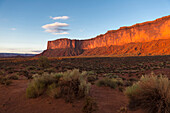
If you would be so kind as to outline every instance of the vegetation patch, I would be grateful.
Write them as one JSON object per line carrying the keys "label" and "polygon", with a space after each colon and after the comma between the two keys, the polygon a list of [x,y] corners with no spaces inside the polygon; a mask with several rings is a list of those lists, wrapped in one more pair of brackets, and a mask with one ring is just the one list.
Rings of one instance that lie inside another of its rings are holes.
{"label": "vegetation patch", "polygon": [[9,78],[5,77],[0,77],[0,84],[6,85],[10,85],[12,82]]}
{"label": "vegetation patch", "polygon": [[20,77],[16,74],[15,74],[11,76],[10,75],[9,79],[14,80],[18,80],[19,78]]}
{"label": "vegetation patch", "polygon": [[44,56],[40,56],[38,60],[38,66],[44,68],[50,67],[49,66],[49,62],[48,58]]}
{"label": "vegetation patch", "polygon": [[167,77],[160,75],[162,76],[157,76],[153,74],[149,75],[146,75],[141,77],[140,81],[139,81],[131,86],[131,87],[126,88],[125,94],[126,94],[129,99],[129,108],[133,110],[134,109],[144,109],[146,112],[151,113],[169,113],[170,111],[170,81]]}
{"label": "vegetation patch", "polygon": [[105,86],[110,87],[114,89],[118,86],[124,85],[123,84],[123,82],[121,78],[116,78],[118,79],[112,78],[113,79],[108,78],[104,78],[99,80],[98,80],[96,84],[96,85],[100,87],[101,86]]}
{"label": "vegetation patch", "polygon": [[89,96],[88,98],[87,96],[82,110],[83,112],[84,113],[92,113],[98,110],[98,107],[96,102],[95,99]]}
{"label": "vegetation patch", "polygon": [[28,98],[34,98],[39,96],[45,93],[46,93],[50,96],[56,98],[63,97],[67,102],[71,102],[75,99],[81,98],[85,96],[89,93],[90,85],[91,84],[87,83],[85,77],[87,73],[85,72],[80,73],[78,69],[71,70],[69,70],[65,72],[61,73],[50,73],[52,74],[46,73],[41,74],[43,75],[37,75],[39,74],[34,75],[32,82],[28,85],[27,91],[26,93]]}

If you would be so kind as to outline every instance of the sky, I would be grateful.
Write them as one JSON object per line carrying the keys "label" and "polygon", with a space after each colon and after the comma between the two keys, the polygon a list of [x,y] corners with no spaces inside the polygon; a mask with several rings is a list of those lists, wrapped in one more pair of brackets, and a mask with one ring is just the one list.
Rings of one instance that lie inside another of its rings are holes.
{"label": "sky", "polygon": [[47,41],[55,40],[61,38],[78,39],[80,40],[92,38],[105,33],[109,30],[115,30],[123,26],[130,26],[134,24],[153,20],[165,16],[170,15],[170,0],[0,0],[0,53],[31,53],[36,54],[41,52],[47,48]]}

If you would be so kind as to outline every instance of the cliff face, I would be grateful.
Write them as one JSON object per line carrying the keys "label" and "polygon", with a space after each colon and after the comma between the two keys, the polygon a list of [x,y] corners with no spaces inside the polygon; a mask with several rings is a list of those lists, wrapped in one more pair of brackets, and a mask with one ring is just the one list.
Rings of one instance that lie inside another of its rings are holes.
{"label": "cliff face", "polygon": [[[170,52],[169,48],[170,44],[168,43],[170,38],[170,15],[155,20],[137,24],[127,27],[121,27],[120,29],[116,30],[112,30],[102,35],[100,35],[94,38],[86,40],[72,40],[64,38],[65,39],[60,39],[52,41],[48,41],[48,43],[47,50],[42,53],[41,55],[50,56],[69,56],[86,55],[84,56],[93,55],[122,55],[127,55],[128,51],[132,51],[128,54],[137,56],[140,55],[155,55],[170,54]],[[139,49],[134,49],[134,48],[138,48]]]}
{"label": "cliff face", "polygon": [[159,55],[170,55],[170,39],[162,39],[158,40],[154,40],[150,42],[146,42],[130,43],[122,45],[114,45],[107,47],[102,47],[91,49],[86,50],[80,55],[83,56],[102,55],[100,56],[105,55],[110,56],[108,55],[115,56],[142,56]]}
{"label": "cliff face", "polygon": [[54,41],[50,41],[49,40],[47,49],[67,48],[71,48],[88,49],[92,49],[98,47],[102,47],[114,45],[123,45],[127,43],[136,42],[148,42],[153,40],[166,39],[170,38],[170,15],[168,16],[157,19],[156,20],[142,23],[133,25],[134,26],[126,27],[121,27],[120,29],[116,30],[112,30],[107,32],[106,34],[98,36],[94,38],[86,40],[77,40],[63,39],[59,39]]}

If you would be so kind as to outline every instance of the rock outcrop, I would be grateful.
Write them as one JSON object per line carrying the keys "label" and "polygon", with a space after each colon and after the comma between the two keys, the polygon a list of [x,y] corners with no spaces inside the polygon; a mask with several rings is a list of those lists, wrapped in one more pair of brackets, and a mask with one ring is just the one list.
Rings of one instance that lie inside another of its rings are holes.
{"label": "rock outcrop", "polygon": [[[127,55],[127,54],[132,56],[145,55],[163,55],[170,54],[170,40],[169,42],[170,36],[170,15],[155,20],[137,24],[127,27],[121,27],[120,29],[116,30],[111,30],[104,34],[91,39],[85,40],[72,40],[64,38],[65,39],[60,39],[52,41],[48,41],[48,43],[47,50],[46,50],[40,55],[51,56],[69,56],[86,55],[84,56],[93,55]],[[132,51],[130,53],[126,52],[128,51]],[[130,50],[130,48],[132,49],[134,50]]]}

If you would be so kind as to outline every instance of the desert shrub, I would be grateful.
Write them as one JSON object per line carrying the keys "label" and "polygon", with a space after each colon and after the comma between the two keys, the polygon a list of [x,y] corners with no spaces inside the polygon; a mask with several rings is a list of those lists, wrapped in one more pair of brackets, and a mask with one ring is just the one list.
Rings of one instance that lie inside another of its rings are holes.
{"label": "desert shrub", "polygon": [[19,73],[19,74],[24,76],[29,79],[32,79],[32,77],[27,70],[21,70]]}
{"label": "desert shrub", "polygon": [[93,71],[87,71],[87,74],[90,75],[94,75],[97,74]]}
{"label": "desert shrub", "polygon": [[9,69],[8,74],[10,74],[14,73],[14,70],[10,70]]}
{"label": "desert shrub", "polygon": [[33,75],[37,73],[37,71],[30,71],[30,75]]}
{"label": "desert shrub", "polygon": [[50,67],[49,66],[49,62],[48,58],[44,56],[40,56],[38,60],[38,66],[44,68]]}
{"label": "desert shrub", "polygon": [[52,83],[54,84],[49,85],[47,90],[47,94],[51,97],[55,98],[59,98],[61,96],[61,92],[60,87],[58,87],[56,83]]}
{"label": "desert shrub", "polygon": [[43,94],[47,88],[49,84],[50,85],[53,83],[58,83],[58,79],[55,79],[54,74],[43,73],[42,75],[38,75],[38,74],[33,75],[33,79],[29,85],[28,86],[26,92],[27,97],[30,98],[35,98]]}
{"label": "desert shrub", "polygon": [[14,68],[7,66],[3,69],[5,69],[5,71],[14,70],[12,69]]}
{"label": "desert shrub", "polygon": [[72,70],[69,70],[63,73],[63,76],[60,82],[59,83],[60,88],[61,90],[61,94],[65,99],[68,102],[73,102],[71,101],[75,98],[81,98],[85,96],[89,93],[90,85],[90,84],[86,82],[85,77],[85,75],[88,73],[84,72],[80,73],[78,69],[73,69],[75,70],[70,71]]}
{"label": "desert shrub", "polygon": [[16,80],[20,79],[19,78],[19,76],[15,74],[11,76],[10,75],[9,79]]}
{"label": "desert shrub", "polygon": [[134,109],[144,109],[146,112],[151,113],[169,113],[170,111],[170,81],[167,77],[161,76],[160,77],[153,75],[147,76],[142,76],[140,80],[141,81],[139,81],[131,86],[131,87],[126,88],[125,94],[126,94],[129,99],[129,108]]}
{"label": "desert shrub", "polygon": [[1,70],[0,71],[0,75],[4,75],[5,72]]}
{"label": "desert shrub", "polygon": [[96,102],[95,99],[94,99],[91,97],[86,97],[86,99],[82,110],[83,112],[84,113],[92,113],[96,111],[97,111],[98,107]]}
{"label": "desert shrub", "polygon": [[113,75],[112,78],[119,78],[119,76],[117,75]]}
{"label": "desert shrub", "polygon": [[38,69],[34,66],[29,66],[25,69],[30,70],[35,70]]}
{"label": "desert shrub", "polygon": [[119,86],[118,89],[121,93],[122,92],[124,91],[124,87],[123,86]]}
{"label": "desert shrub", "polygon": [[128,111],[127,107],[120,107],[120,109],[116,112],[121,113],[128,113]]}
{"label": "desert shrub", "polygon": [[87,75],[87,77],[86,77],[88,82],[91,82],[92,83],[98,79],[97,75]]}
{"label": "desert shrub", "polygon": [[107,73],[103,76],[110,78],[119,78],[119,76],[114,74],[115,73]]}
{"label": "desert shrub", "polygon": [[0,84],[6,85],[10,85],[12,82],[9,78],[5,77],[0,77]]}
{"label": "desert shrub", "polygon": [[53,73],[56,71],[55,68],[48,68],[44,70],[44,72]]}
{"label": "desert shrub", "polygon": [[28,86],[26,93],[28,98],[34,98],[39,96],[45,93],[46,91],[49,96],[57,98],[59,97],[63,97],[68,102],[72,102],[72,100],[77,98],[81,98],[85,96],[89,93],[90,84],[86,82],[85,76],[86,72],[84,72],[80,73],[78,69],[71,70],[69,70],[65,72],[61,73],[50,73],[52,74],[46,73],[41,74],[43,75],[36,74],[33,76],[33,80],[32,81]]}
{"label": "desert shrub", "polygon": [[104,78],[99,80],[98,80],[96,84],[96,85],[100,87],[101,86],[105,86],[110,87],[114,89],[117,87],[117,83],[115,79]]}
{"label": "desert shrub", "polygon": [[94,83],[94,80],[95,82],[98,78],[98,77],[94,71],[87,71],[87,76],[86,77],[88,82]]}
{"label": "desert shrub", "polygon": [[124,82],[124,86],[128,87],[126,86],[132,86],[133,84],[133,82],[128,80]]}
{"label": "desert shrub", "polygon": [[118,86],[123,86],[124,84],[122,79],[120,78],[115,78],[117,79],[113,79],[111,80],[115,81]]}
{"label": "desert shrub", "polygon": [[136,78],[131,78],[128,80],[134,82],[138,81]]}
{"label": "desert shrub", "polygon": [[122,77],[121,78],[122,80],[126,80],[126,78]]}

